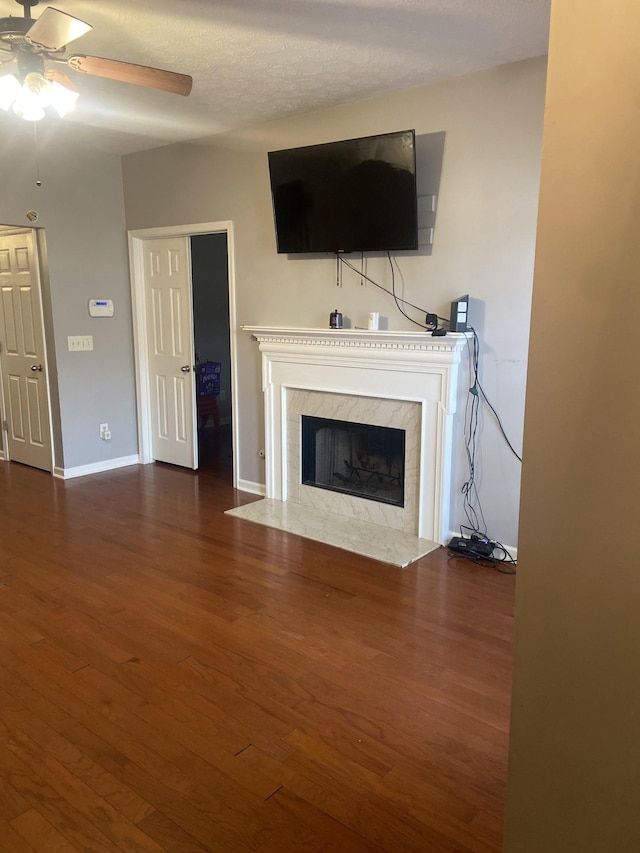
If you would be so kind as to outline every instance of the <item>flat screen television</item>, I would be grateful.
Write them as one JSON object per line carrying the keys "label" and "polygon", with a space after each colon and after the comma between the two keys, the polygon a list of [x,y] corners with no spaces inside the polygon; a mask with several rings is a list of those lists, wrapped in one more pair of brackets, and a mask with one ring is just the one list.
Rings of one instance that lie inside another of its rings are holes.
{"label": "flat screen television", "polygon": [[270,152],[268,156],[277,248],[278,253],[324,253],[409,250],[418,249],[416,179],[415,131],[408,130],[367,137]]}

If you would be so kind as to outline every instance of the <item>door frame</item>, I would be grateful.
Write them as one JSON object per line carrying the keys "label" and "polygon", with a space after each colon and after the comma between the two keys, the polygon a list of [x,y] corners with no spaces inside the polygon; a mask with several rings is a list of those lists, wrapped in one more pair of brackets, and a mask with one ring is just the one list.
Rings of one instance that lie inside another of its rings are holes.
{"label": "door frame", "polygon": [[[51,468],[48,472],[53,476],[56,469],[56,459],[50,375],[49,343],[43,291],[43,279],[45,275],[42,239],[43,229],[25,226],[2,224],[0,228],[0,235],[7,235],[31,231],[33,245],[35,283],[39,307],[39,318],[41,325],[43,348],[42,356],[45,373],[44,379],[46,392]],[[6,400],[4,398],[4,384],[2,380],[2,364],[0,360],[0,411],[3,415],[0,419],[0,461],[11,462],[11,457],[7,431],[3,428],[2,420],[7,418]],[[47,470],[37,468],[36,470]]]}
{"label": "door frame", "polygon": [[[227,241],[230,344],[232,411],[233,484],[236,489],[239,466],[237,456],[238,440],[238,410],[236,312],[233,225],[231,221],[213,222],[128,230],[133,328],[134,355],[138,428],[138,450],[140,464],[153,463],[151,406],[150,402],[149,369],[147,352],[148,334],[145,306],[144,271],[144,243],[155,239],[173,237],[187,237],[217,233],[226,233]],[[194,440],[197,440],[197,418],[194,418]],[[193,287],[190,279],[190,298],[193,306]]]}

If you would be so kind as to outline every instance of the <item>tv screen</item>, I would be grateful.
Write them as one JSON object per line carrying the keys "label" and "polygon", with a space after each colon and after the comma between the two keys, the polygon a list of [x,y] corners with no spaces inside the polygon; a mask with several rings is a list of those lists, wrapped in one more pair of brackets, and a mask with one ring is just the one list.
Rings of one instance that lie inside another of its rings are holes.
{"label": "tv screen", "polygon": [[268,154],[277,248],[278,253],[322,253],[411,250],[418,248],[415,152],[415,131],[410,130],[272,152]]}

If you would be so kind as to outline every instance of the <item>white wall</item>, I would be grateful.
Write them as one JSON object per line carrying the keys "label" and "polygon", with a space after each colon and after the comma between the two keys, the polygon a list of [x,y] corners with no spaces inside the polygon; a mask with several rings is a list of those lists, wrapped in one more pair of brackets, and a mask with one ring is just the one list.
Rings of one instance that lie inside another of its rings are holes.
{"label": "white wall", "polygon": [[[221,137],[217,146],[176,145],[123,158],[127,227],[132,229],[230,219],[234,221],[238,324],[248,324],[326,327],[330,311],[337,307],[357,325],[363,324],[368,312],[375,309],[389,318],[389,328],[413,328],[396,310],[390,297],[345,272],[340,290],[335,285],[335,259],[317,260],[276,255],[266,154],[268,150],[410,128],[419,135],[446,132],[433,252],[399,256],[402,295],[417,305],[448,316],[450,301],[468,291],[474,299],[474,321],[482,342],[482,378],[486,392],[499,411],[508,434],[519,449],[521,442],[546,63],[541,59],[503,66],[486,72],[276,122]],[[490,534],[506,544],[516,544],[520,465],[510,454],[491,416],[485,416],[480,438],[480,492]],[[238,332],[240,446],[238,450],[240,479],[263,483],[265,474],[258,453],[262,446],[262,405],[257,345],[244,333]],[[391,281],[386,258],[370,259],[367,273],[387,287]],[[454,484],[457,490],[466,477],[461,437]],[[465,521],[456,494],[455,523]]]}
{"label": "white wall", "polygon": [[[52,319],[53,327],[47,330],[55,348],[57,379],[60,407],[58,414],[62,425],[62,440],[57,442],[55,465],[69,469],[137,454],[137,442],[129,279],[120,158],[98,151],[90,136],[66,127],[64,140],[58,123],[46,119],[38,125],[38,153],[41,187],[37,187],[33,125],[1,111],[0,116],[0,224],[28,226],[27,211],[36,210],[39,214],[36,226],[45,230],[48,259],[50,304],[44,313]],[[117,311],[111,320],[91,319],[88,314],[88,300],[93,297],[112,297]],[[68,353],[67,335],[94,335],[94,352]],[[99,440],[99,423],[109,422],[113,437],[109,443]]]}

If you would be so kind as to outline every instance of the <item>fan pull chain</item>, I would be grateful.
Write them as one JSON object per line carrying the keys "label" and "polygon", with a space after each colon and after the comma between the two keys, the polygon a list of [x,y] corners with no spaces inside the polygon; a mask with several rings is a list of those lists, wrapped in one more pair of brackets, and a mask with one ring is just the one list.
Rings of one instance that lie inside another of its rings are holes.
{"label": "fan pull chain", "polygon": [[34,121],[33,123],[34,139],[35,165],[36,175],[36,187],[42,187],[42,182],[40,178],[39,161],[39,155],[37,135],[37,122]]}

